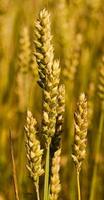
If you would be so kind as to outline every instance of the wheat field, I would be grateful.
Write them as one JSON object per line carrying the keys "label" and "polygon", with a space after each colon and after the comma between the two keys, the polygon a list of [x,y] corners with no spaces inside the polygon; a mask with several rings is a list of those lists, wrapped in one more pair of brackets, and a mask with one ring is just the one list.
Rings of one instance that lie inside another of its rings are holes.
{"label": "wheat field", "polygon": [[104,101],[104,49],[103,45],[104,41],[104,5],[102,0],[61,0],[57,1],[53,0],[14,0],[0,0],[0,200],[97,200],[104,200]]}

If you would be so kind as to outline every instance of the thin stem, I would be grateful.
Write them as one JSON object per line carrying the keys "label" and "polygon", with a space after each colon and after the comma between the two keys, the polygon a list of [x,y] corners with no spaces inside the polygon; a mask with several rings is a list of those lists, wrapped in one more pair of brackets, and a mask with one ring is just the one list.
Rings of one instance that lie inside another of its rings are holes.
{"label": "thin stem", "polygon": [[80,174],[78,170],[77,171],[77,188],[78,200],[81,200],[81,198],[80,185],[79,174]]}
{"label": "thin stem", "polygon": [[35,185],[36,188],[37,200],[40,200],[39,191],[39,184],[37,182]]}
{"label": "thin stem", "polygon": [[[73,124],[74,126],[73,121],[73,85],[74,87],[73,82],[71,83],[70,81],[69,88],[67,85],[68,89],[67,87],[68,94],[65,95],[67,95],[66,98],[67,98],[66,101],[66,108],[68,108],[68,107],[70,103],[70,110],[68,109],[65,110],[69,110],[67,112],[68,121],[67,119],[68,134],[68,151],[70,155],[72,151],[71,145],[69,144],[72,144],[73,140],[74,129]],[[71,177],[70,178],[69,184],[68,182],[70,188],[73,188],[75,184],[75,178],[77,177],[72,175]],[[69,195],[71,199],[75,199],[76,194],[76,190],[74,193],[73,190],[73,189],[69,191]],[[69,173],[68,168],[66,168],[66,172],[64,173],[68,174]],[[74,168],[73,170],[72,168],[73,172],[72,174],[74,173]],[[70,163],[70,160],[69,161]]]}
{"label": "thin stem", "polygon": [[49,192],[49,186],[48,188],[49,184],[49,164],[50,150],[50,144],[48,144],[46,156],[46,160],[45,169],[45,176],[44,189],[44,200],[48,200]]}
{"label": "thin stem", "polygon": [[104,102],[102,103],[101,112],[100,119],[98,132],[96,140],[96,146],[95,151],[96,149],[95,161],[93,171],[92,181],[91,186],[90,196],[89,200],[94,200],[94,196],[96,187],[97,173],[97,166],[99,157],[100,147],[102,134],[103,130],[104,118]]}
{"label": "thin stem", "polygon": [[11,155],[12,163],[13,177],[14,187],[15,195],[15,199],[18,200],[19,200],[19,195],[17,182],[16,171],[15,161],[14,156],[14,152],[12,140],[12,134],[10,130],[10,141]]}

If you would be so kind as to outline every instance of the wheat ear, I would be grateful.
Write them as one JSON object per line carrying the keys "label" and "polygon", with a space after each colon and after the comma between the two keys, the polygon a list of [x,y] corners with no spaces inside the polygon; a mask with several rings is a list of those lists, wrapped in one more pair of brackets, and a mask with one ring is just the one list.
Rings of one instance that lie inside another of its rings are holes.
{"label": "wheat ear", "polygon": [[44,192],[44,200],[48,200],[48,191],[49,171],[49,165],[50,147],[51,139],[55,132],[55,128],[57,111],[56,112],[57,106],[57,99],[58,89],[60,70],[59,65],[59,61],[54,61],[53,46],[51,43],[52,41],[51,29],[50,24],[50,16],[47,10],[43,9],[40,13],[37,21],[35,24],[35,42],[34,40],[36,52],[35,53],[36,59],[38,66],[39,76],[39,80],[38,82],[40,86],[43,90],[43,111],[42,128],[42,132],[46,139],[46,145],[47,149],[46,158],[45,177]]}
{"label": "wheat ear", "polygon": [[41,149],[39,140],[37,138],[37,131],[36,126],[37,122],[36,122],[35,118],[33,118],[32,114],[29,110],[27,113],[27,120],[25,128],[26,132],[26,142],[27,158],[28,161],[27,168],[33,181],[36,188],[37,195],[37,199],[39,200],[39,178],[44,172],[44,170],[42,168],[42,160],[43,150]]}
{"label": "wheat ear", "polygon": [[45,135],[47,143],[50,143],[51,141],[51,137],[54,135],[55,131],[56,115],[57,100],[57,96],[59,80],[60,69],[59,66],[59,61],[54,61],[53,47],[51,43],[52,43],[52,39],[50,23],[50,16],[47,10],[43,9],[41,12],[40,11],[39,18],[35,24],[35,29],[36,27],[35,34],[36,38],[34,42],[35,44],[36,50],[35,54],[37,63],[38,63],[39,78],[38,84],[43,88],[43,120],[42,127],[44,136]]}
{"label": "wheat ear", "polygon": [[79,98],[79,103],[78,101],[77,107],[74,118],[75,129],[74,144],[74,151],[72,155],[73,162],[74,162],[76,167],[77,173],[77,180],[78,196],[78,200],[81,200],[80,188],[79,175],[81,168],[82,162],[85,158],[86,152],[86,144],[87,128],[88,124],[87,119],[87,102],[85,96],[85,95],[86,94],[82,93]]}
{"label": "wheat ear", "polygon": [[54,154],[54,156],[52,160],[52,167],[51,169],[52,173],[51,177],[50,190],[50,198],[48,199],[53,200],[57,200],[59,195],[60,189],[61,191],[60,179],[59,175],[60,165],[60,159],[61,149],[58,149]]}
{"label": "wheat ear", "polygon": [[21,29],[20,33],[19,44],[18,59],[17,61],[18,65],[18,70],[23,72],[26,73],[28,71],[30,62],[31,56],[30,57],[31,53],[30,44],[29,31],[27,27],[28,26],[23,26]]}
{"label": "wheat ear", "polygon": [[92,200],[94,200],[95,197],[94,197],[96,189],[97,173],[97,169],[99,157],[100,149],[101,139],[103,131],[104,119],[104,58],[103,56],[101,66],[99,72],[98,90],[98,94],[100,102],[100,107],[101,111],[100,116],[99,125],[98,132],[95,145],[95,161],[93,171],[91,186],[90,197],[89,199]]}
{"label": "wheat ear", "polygon": [[53,60],[54,56],[53,51],[52,39],[51,30],[50,15],[46,9],[44,9],[40,12],[38,20],[35,23],[35,37],[34,41],[35,47],[35,53],[36,59],[38,66],[39,78],[39,82],[38,80],[39,85],[43,88],[45,88],[46,82],[46,71],[52,70],[51,69],[53,64]]}
{"label": "wheat ear", "polygon": [[102,61],[99,71],[99,75],[98,86],[98,95],[100,99],[100,102],[103,103],[104,99],[104,58],[103,56]]}
{"label": "wheat ear", "polygon": [[28,27],[27,26],[23,26],[20,31],[19,44],[19,46],[17,58],[17,63],[16,80],[16,89],[15,87],[16,98],[18,105],[19,111],[22,112],[26,109],[27,105],[28,96],[29,82],[27,84],[28,74],[30,63],[31,57],[30,40]]}

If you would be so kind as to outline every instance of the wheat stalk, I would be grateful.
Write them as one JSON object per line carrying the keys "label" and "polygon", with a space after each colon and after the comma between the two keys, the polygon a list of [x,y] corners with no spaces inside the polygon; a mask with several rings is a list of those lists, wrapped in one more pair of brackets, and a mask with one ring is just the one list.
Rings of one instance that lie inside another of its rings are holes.
{"label": "wheat stalk", "polygon": [[101,143],[101,139],[103,131],[104,119],[104,57],[102,57],[101,68],[100,66],[99,73],[98,89],[98,94],[100,102],[101,113],[100,114],[99,126],[96,140],[95,147],[95,161],[93,171],[91,186],[90,197],[89,199],[92,200],[94,200],[94,197],[96,189],[97,173],[97,165],[99,158],[100,147]]}
{"label": "wheat stalk", "polygon": [[87,128],[88,124],[87,119],[87,103],[86,98],[84,93],[82,93],[79,98],[79,103],[78,101],[77,106],[74,119],[75,123],[74,122],[75,126],[75,130],[74,143],[74,151],[72,155],[73,161],[75,163],[77,174],[77,180],[78,196],[78,200],[81,200],[80,187],[79,176],[81,168],[82,162],[85,158],[86,152],[86,144]]}
{"label": "wheat stalk", "polygon": [[37,131],[36,126],[37,122],[36,122],[35,118],[33,118],[32,114],[29,110],[27,113],[27,120],[25,128],[26,132],[26,142],[27,158],[28,162],[27,167],[28,170],[36,188],[37,195],[37,199],[39,200],[39,178],[44,172],[44,170],[42,168],[42,160],[43,150],[41,149],[39,140],[37,138]]}
{"label": "wheat stalk", "polygon": [[43,90],[43,111],[42,128],[42,132],[46,139],[46,146],[47,150],[46,157],[45,178],[44,191],[44,200],[48,200],[48,191],[49,171],[49,165],[50,147],[51,139],[55,132],[55,128],[57,111],[57,97],[58,93],[59,77],[60,74],[59,61],[54,60],[53,47],[52,43],[52,39],[50,23],[50,16],[47,10],[43,9],[40,13],[37,21],[35,24],[35,42],[34,40],[36,52],[35,53],[36,59],[38,66],[39,76],[39,80],[38,82],[40,86]]}

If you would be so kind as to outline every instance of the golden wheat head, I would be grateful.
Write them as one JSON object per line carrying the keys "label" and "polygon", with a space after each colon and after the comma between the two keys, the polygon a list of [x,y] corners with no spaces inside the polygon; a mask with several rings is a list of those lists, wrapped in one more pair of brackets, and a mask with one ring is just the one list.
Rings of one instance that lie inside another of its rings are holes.
{"label": "golden wheat head", "polygon": [[79,102],[77,104],[77,108],[75,114],[74,120],[75,128],[74,145],[74,151],[72,157],[78,171],[80,171],[82,162],[85,158],[86,152],[86,146],[87,128],[88,124],[87,119],[87,103],[86,98],[84,93],[82,93],[79,98]]}
{"label": "golden wheat head", "polygon": [[33,118],[32,114],[29,110],[27,113],[27,120],[25,128],[26,134],[26,142],[27,158],[28,162],[27,166],[28,172],[29,170],[30,175],[34,182],[34,184],[38,184],[39,182],[39,177],[43,174],[44,170],[42,168],[42,160],[43,150],[41,150],[40,143],[38,139],[37,138],[37,131],[36,126],[37,122],[36,122],[35,118]]}

